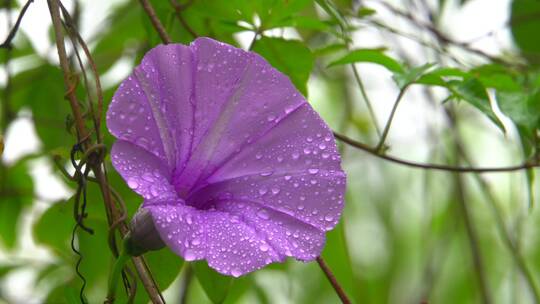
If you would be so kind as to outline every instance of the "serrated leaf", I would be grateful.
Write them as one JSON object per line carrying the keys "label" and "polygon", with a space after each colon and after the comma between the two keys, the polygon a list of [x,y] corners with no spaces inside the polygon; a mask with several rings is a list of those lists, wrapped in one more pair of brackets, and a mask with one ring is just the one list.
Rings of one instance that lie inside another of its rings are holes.
{"label": "serrated leaf", "polygon": [[404,69],[401,64],[392,58],[384,54],[382,49],[358,49],[350,52],[343,57],[330,63],[328,67],[334,66],[354,63],[365,62],[381,65],[386,68],[392,72],[400,73],[404,71]]}
{"label": "serrated leaf", "polygon": [[305,96],[307,96],[307,84],[314,62],[314,57],[310,50],[300,41],[296,40],[287,40],[280,38],[273,38],[263,37],[255,43],[253,50],[262,56],[274,67],[289,77],[298,90]]}

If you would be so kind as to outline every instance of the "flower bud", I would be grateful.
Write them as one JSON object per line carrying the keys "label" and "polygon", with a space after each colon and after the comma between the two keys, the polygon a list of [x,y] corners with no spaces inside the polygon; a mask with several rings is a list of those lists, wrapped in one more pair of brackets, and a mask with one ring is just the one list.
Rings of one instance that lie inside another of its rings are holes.
{"label": "flower bud", "polygon": [[129,254],[133,256],[138,256],[148,251],[158,250],[164,247],[165,245],[156,229],[151,213],[146,209],[140,208],[133,217],[130,223],[130,229],[128,247]]}

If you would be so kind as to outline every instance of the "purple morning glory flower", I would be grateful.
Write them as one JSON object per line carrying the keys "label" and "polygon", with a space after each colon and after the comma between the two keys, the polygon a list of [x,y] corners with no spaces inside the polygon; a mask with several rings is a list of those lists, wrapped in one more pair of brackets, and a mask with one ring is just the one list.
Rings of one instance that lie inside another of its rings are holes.
{"label": "purple morning glory flower", "polygon": [[113,165],[134,191],[144,197],[143,207],[150,212],[161,238],[168,247],[188,261],[205,259],[211,267],[224,274],[239,276],[288,257],[310,262],[320,254],[325,242],[325,233],[336,225],[342,213],[346,177],[340,166],[340,158],[330,129],[295,88],[287,77],[276,70],[260,56],[208,38],[199,38],[189,46],[178,44],[160,45],[149,51],[131,75],[123,81],[113,98],[107,114],[107,124],[110,131],[118,139],[111,151]]}

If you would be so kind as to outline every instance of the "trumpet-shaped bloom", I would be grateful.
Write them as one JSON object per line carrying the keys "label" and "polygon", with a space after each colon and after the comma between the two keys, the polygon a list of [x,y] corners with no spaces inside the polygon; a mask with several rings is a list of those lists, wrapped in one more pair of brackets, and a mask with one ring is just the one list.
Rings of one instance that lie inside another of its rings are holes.
{"label": "trumpet-shaped bloom", "polygon": [[224,274],[239,276],[290,256],[303,261],[311,261],[320,254],[325,242],[325,233],[336,225],[342,213],[346,177],[340,166],[340,158],[330,129],[295,88],[287,77],[276,70],[260,56],[208,38],[199,38],[190,45],[173,44],[157,46],[145,55],[142,62],[117,90],[107,113],[107,126],[117,140],[111,151],[113,165],[126,181],[128,186],[144,198],[143,208],[150,211],[160,237],[170,249],[188,261],[205,259],[211,267]]}

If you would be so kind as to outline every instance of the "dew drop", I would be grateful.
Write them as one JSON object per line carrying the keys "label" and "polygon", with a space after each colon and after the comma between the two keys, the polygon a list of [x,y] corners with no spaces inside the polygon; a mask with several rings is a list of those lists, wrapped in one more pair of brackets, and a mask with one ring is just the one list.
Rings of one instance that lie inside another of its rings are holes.
{"label": "dew drop", "polygon": [[266,244],[261,244],[259,247],[261,251],[266,252],[269,250],[269,246]]}
{"label": "dew drop", "polygon": [[334,219],[334,217],[330,214],[327,215],[323,218],[328,222],[332,222]]}
{"label": "dew drop", "polygon": [[191,249],[186,249],[184,253],[184,259],[187,261],[192,261],[196,259],[196,255],[194,251]]}
{"label": "dew drop", "polygon": [[300,154],[296,152],[292,153],[292,157],[295,161],[296,160],[300,157]]}
{"label": "dew drop", "polygon": [[311,174],[317,174],[319,171],[320,170],[316,168],[312,168],[307,171]]}
{"label": "dew drop", "polygon": [[130,178],[129,180],[128,178],[128,186],[132,189],[136,189],[140,186],[139,185],[138,181],[134,178]]}
{"label": "dew drop", "polygon": [[258,217],[266,220],[269,219],[269,215],[267,211],[263,209],[262,209],[258,211],[257,214]]}
{"label": "dew drop", "polygon": [[289,175],[285,175],[284,178],[287,182],[289,180],[293,177]]}
{"label": "dew drop", "polygon": [[231,275],[235,277],[238,277],[242,275],[242,273],[239,269],[235,268],[234,267],[231,271]]}

